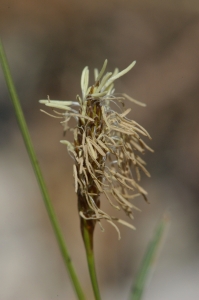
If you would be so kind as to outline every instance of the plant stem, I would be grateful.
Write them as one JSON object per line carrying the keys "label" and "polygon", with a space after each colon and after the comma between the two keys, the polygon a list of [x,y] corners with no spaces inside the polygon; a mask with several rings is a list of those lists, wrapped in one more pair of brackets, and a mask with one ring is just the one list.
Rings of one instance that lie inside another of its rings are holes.
{"label": "plant stem", "polygon": [[94,256],[93,249],[93,232],[94,228],[93,227],[87,220],[81,219],[81,227],[83,239],[86,251],[86,254],[89,271],[91,281],[95,298],[96,300],[100,300],[101,298],[99,289],[98,284],[95,266]]}
{"label": "plant stem", "polygon": [[41,191],[46,209],[54,231],[63,259],[71,280],[76,293],[79,300],[85,300],[83,292],[76,274],[72,264],[72,262],[67,249],[62,232],[60,227],[53,207],[45,184],[38,162],[32,143],[24,116],[15,88],[10,71],[3,46],[0,39],[0,58],[3,71],[4,75],[10,95],[12,103],[13,104],[16,116],[23,139],[33,168]]}
{"label": "plant stem", "polygon": [[[93,241],[94,231],[96,223],[96,220],[89,218],[92,216],[92,212],[89,206],[88,205],[85,195],[80,192],[82,191],[78,191],[77,196],[78,194],[78,211],[83,213],[89,219],[85,219],[80,216],[80,225],[82,236],[84,243],[85,247],[88,266],[91,281],[93,290],[95,296],[95,300],[99,300],[101,299],[97,278],[95,266],[94,256],[93,245]],[[90,188],[90,193],[92,193],[96,194],[94,198],[95,203],[99,208],[100,204],[100,201],[99,194],[97,194],[95,186],[91,185]]]}
{"label": "plant stem", "polygon": [[166,228],[166,226],[168,223],[168,218],[164,216],[158,225],[156,229],[153,237],[151,241],[148,246],[147,250],[144,257],[140,268],[136,277],[134,285],[130,296],[130,300],[140,300],[142,296],[146,282],[152,263],[153,262],[159,248],[160,244],[161,241]]}

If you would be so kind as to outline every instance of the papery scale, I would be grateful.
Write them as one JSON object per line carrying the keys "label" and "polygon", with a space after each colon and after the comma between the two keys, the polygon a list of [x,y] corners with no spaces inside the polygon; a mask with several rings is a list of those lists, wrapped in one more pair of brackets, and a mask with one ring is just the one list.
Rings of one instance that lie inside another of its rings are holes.
{"label": "papery scale", "polygon": [[[78,196],[78,208],[81,219],[87,220],[91,230],[93,231],[97,220],[102,228],[100,221],[104,219],[115,227],[120,239],[120,233],[115,221],[134,229],[133,225],[115,217],[112,217],[100,209],[100,194],[103,193],[111,205],[118,210],[123,209],[130,218],[133,218],[132,210],[137,208],[129,200],[141,195],[146,199],[147,192],[136,182],[140,180],[140,169],[149,177],[150,173],[146,170],[144,161],[136,152],[143,154],[145,150],[154,151],[140,138],[139,134],[151,138],[147,131],[138,123],[126,118],[132,109],[124,109],[124,103],[126,99],[142,106],[146,106],[125,94],[117,96],[114,93],[114,81],[128,72],[135,64],[134,62],[124,70],[120,72],[116,68],[113,73],[108,73],[103,76],[107,64],[106,60],[99,74],[95,68],[95,82],[93,86],[88,87],[89,81],[89,71],[87,66],[83,71],[81,79],[82,97],[76,96],[77,102],[70,101],[40,100],[46,106],[66,111],[63,113],[54,112],[64,118],[63,125],[66,132],[70,127],[68,124],[72,116],[77,120],[77,126],[73,128],[74,136],[74,142],[69,142],[64,140],[60,142],[65,144],[70,154],[74,159],[73,174],[75,181],[75,191]],[[113,110],[112,105],[120,108],[120,112]],[[130,194],[133,190],[134,194]]]}

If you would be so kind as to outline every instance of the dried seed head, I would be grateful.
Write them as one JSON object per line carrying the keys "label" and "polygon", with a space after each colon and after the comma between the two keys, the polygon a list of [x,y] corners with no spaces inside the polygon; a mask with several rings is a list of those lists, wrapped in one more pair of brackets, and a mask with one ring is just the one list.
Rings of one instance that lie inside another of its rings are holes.
{"label": "dried seed head", "polygon": [[[116,95],[114,92],[114,81],[131,70],[135,64],[135,61],[121,72],[117,69],[112,73],[108,73],[104,74],[107,64],[106,59],[100,73],[96,68],[94,71],[95,81],[93,85],[89,87],[89,70],[86,66],[82,72],[81,83],[82,96],[76,95],[77,102],[73,101],[40,100],[40,102],[51,108],[60,110],[65,112],[61,113],[54,110],[54,112],[59,115],[54,117],[63,118],[64,131],[71,130],[74,134],[74,141],[70,142],[65,140],[60,141],[67,146],[69,154],[74,158],[73,174],[75,182],[75,191],[78,196],[78,205],[80,217],[86,220],[92,220],[93,228],[97,220],[102,228],[100,221],[104,218],[116,228],[120,239],[120,233],[118,228],[115,224],[115,221],[134,229],[132,225],[120,219],[110,216],[100,209],[100,194],[103,193],[111,205],[118,210],[123,209],[130,218],[133,218],[132,209],[140,210],[129,201],[140,195],[146,200],[147,193],[138,183],[141,177],[140,170],[142,170],[147,176],[151,176],[145,167],[146,164],[138,153],[144,154],[145,150],[154,151],[141,139],[140,135],[151,138],[147,131],[135,121],[131,120],[127,117],[131,109],[125,109],[125,102],[128,100],[142,106],[146,105],[125,94]],[[77,123],[75,128],[70,128],[69,123],[71,117],[75,118]],[[113,110],[116,106],[117,110]]]}

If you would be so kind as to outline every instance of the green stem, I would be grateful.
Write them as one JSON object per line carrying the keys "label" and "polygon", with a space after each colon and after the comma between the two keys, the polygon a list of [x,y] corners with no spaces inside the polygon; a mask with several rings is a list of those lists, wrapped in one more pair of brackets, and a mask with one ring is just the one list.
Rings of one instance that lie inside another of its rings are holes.
{"label": "green stem", "polygon": [[94,256],[93,249],[93,231],[94,229],[92,225],[88,223],[90,222],[89,221],[81,219],[81,227],[83,239],[86,251],[87,260],[89,271],[91,281],[95,298],[96,300],[100,300],[101,298],[99,289],[98,284],[95,266]]}
{"label": "green stem", "polygon": [[67,269],[77,296],[79,300],[84,300],[85,298],[77,276],[73,267],[72,262],[67,249],[62,232],[61,231],[57,218],[50,199],[43,177],[40,169],[34,149],[31,140],[28,129],[18,97],[15,88],[10,71],[3,46],[0,39],[0,59],[4,75],[10,95],[12,103],[13,104],[16,116],[27,151],[39,185],[43,197],[44,203],[54,231],[60,250],[64,260],[65,265]]}
{"label": "green stem", "polygon": [[140,268],[136,277],[134,285],[130,296],[130,300],[140,300],[142,296],[148,275],[151,268],[152,262],[153,262],[158,250],[164,233],[168,222],[168,218],[167,217],[163,217],[156,229],[152,240],[149,244],[143,260]]}

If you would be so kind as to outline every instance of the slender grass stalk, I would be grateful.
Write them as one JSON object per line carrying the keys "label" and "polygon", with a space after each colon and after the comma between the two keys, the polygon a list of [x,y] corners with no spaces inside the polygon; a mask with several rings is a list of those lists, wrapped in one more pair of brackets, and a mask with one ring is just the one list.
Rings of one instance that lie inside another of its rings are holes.
{"label": "slender grass stalk", "polygon": [[158,251],[160,244],[161,241],[166,228],[166,226],[168,223],[168,218],[164,216],[158,225],[156,229],[153,237],[150,243],[149,244],[143,260],[134,283],[130,296],[130,300],[140,300],[142,296],[148,276],[149,273],[152,265],[152,263]]}
{"label": "slender grass stalk", "polygon": [[94,256],[93,247],[93,229],[91,225],[90,227],[88,221],[82,219],[82,222],[81,227],[83,239],[86,251],[86,254],[89,271],[91,281],[95,298],[96,300],[100,300],[101,298],[99,289],[98,284],[95,266]]}
{"label": "slender grass stalk", "polygon": [[23,139],[33,168],[42,194],[45,206],[53,228],[60,250],[63,257],[64,262],[67,269],[78,299],[81,300],[86,300],[76,274],[64,240],[64,238],[60,227],[53,207],[45,184],[38,162],[31,140],[25,119],[23,113],[15,88],[10,71],[3,46],[0,39],[0,59],[4,75],[10,95],[12,103],[13,104],[16,116]]}
{"label": "slender grass stalk", "polygon": [[[95,300],[101,300],[100,292],[99,290],[96,272],[95,266],[94,255],[93,239],[95,226],[96,224],[96,220],[90,219],[85,219],[80,216],[80,225],[83,241],[85,246],[87,262],[89,271],[90,278],[95,298]],[[85,214],[89,216],[90,212],[86,201],[85,196],[78,192],[78,209],[79,211],[83,211]],[[96,196],[95,200],[98,205],[99,205],[99,196]],[[94,189],[94,187],[90,187],[92,192],[92,189]]]}

